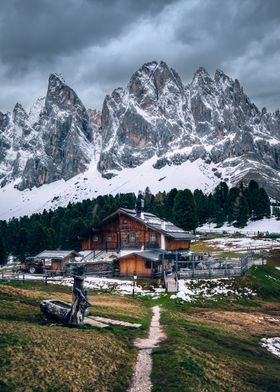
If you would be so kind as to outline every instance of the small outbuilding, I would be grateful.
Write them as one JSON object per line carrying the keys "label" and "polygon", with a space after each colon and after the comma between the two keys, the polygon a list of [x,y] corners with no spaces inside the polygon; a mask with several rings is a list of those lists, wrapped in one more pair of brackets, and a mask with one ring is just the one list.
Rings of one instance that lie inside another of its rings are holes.
{"label": "small outbuilding", "polygon": [[34,257],[36,258],[34,259],[41,260],[42,260],[44,265],[44,269],[50,270],[57,273],[60,272],[65,272],[66,268],[66,266],[70,263],[75,261],[75,257],[79,256],[79,253],[73,250],[45,250]]}
{"label": "small outbuilding", "polygon": [[161,277],[163,274],[163,269],[168,267],[169,261],[163,261],[164,253],[160,250],[148,250],[146,251],[135,251],[126,255],[119,257],[115,262],[115,274],[119,276],[136,276],[146,278],[152,278]]}

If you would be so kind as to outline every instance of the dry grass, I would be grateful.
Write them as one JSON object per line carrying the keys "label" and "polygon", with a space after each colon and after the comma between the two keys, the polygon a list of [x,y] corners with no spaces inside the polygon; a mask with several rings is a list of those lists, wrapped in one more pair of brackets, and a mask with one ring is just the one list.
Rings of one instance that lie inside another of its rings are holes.
{"label": "dry grass", "polygon": [[280,333],[280,310],[278,306],[278,315],[270,315],[266,313],[258,312],[248,313],[243,312],[215,310],[210,310],[202,312],[193,313],[192,316],[188,315],[188,319],[200,322],[201,321],[206,322],[210,325],[221,325],[229,330],[237,330],[241,332],[249,333],[252,335],[256,335],[265,334],[273,336],[278,336]]}
{"label": "dry grass", "polygon": [[[144,331],[110,328],[106,331],[88,327],[81,329],[72,329],[56,325],[51,326],[45,322],[39,308],[39,304],[42,299],[55,298],[71,302],[71,293],[67,287],[64,292],[55,286],[36,285],[37,289],[19,288],[0,284],[0,377],[0,390],[9,392],[34,391],[38,392],[73,391],[93,391],[97,392],[114,391],[125,391],[129,384],[135,360],[136,351],[129,342],[131,338],[139,336]],[[100,314],[110,317],[137,320],[148,317],[148,311],[140,301],[107,294],[105,295],[92,295],[89,300],[96,305],[92,309],[92,313]]]}
{"label": "dry grass", "polygon": [[210,252],[223,250],[221,248],[214,246],[210,246],[210,244],[202,240],[196,242],[192,244],[191,243],[190,249],[191,251],[196,252]]}
{"label": "dry grass", "polygon": [[127,349],[125,344],[111,334],[104,335],[97,330],[75,330],[56,326],[52,327],[36,325],[23,322],[14,322],[1,320],[1,341],[12,340],[14,344],[5,346],[2,352],[0,386],[0,390],[23,391],[84,391],[88,390],[95,391],[110,391],[112,386],[118,384],[119,372],[126,378],[125,373],[132,369],[134,357],[133,353]]}
{"label": "dry grass", "polygon": [[136,319],[142,319],[147,316],[147,309],[144,304],[138,301],[125,297],[118,295],[113,296],[105,294],[99,295],[90,295],[89,298],[90,302],[95,305],[91,310],[92,315],[95,313],[99,315],[115,318],[125,319],[129,318]]}
{"label": "dry grass", "polygon": [[[140,302],[126,296],[106,294],[89,294],[89,301],[94,305],[91,309],[92,314],[96,313],[109,317],[130,318],[141,319],[147,315],[147,308]],[[56,286],[52,286],[52,290],[47,293],[41,290],[31,291],[27,289],[17,288],[6,285],[0,285],[0,295],[12,298],[17,298],[23,301],[24,299],[37,301],[39,302],[44,299],[59,299],[67,302],[71,302],[71,292],[67,293],[56,291]]]}
{"label": "dry grass", "polygon": [[208,309],[201,311],[190,312],[180,311],[171,311],[162,313],[169,339],[161,345],[153,355],[154,361],[153,380],[156,384],[154,392],[199,391],[226,391],[246,391],[250,392],[263,391],[270,392],[279,390],[279,360],[263,348],[259,342],[261,337],[279,334],[279,324],[271,323],[268,319],[264,319],[263,326],[259,326],[258,322],[254,322],[254,317],[262,314],[264,318],[270,316],[269,312],[257,313],[252,313],[252,319],[248,313]]}

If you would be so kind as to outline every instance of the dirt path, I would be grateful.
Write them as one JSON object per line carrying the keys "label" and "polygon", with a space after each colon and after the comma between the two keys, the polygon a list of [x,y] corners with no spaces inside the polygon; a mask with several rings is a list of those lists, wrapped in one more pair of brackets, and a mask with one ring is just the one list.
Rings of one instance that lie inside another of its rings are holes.
{"label": "dirt path", "polygon": [[135,346],[139,348],[139,352],[137,358],[136,365],[134,371],[132,384],[128,392],[150,392],[152,389],[152,385],[151,381],[150,376],[152,369],[152,359],[151,357],[152,349],[158,345],[162,341],[167,338],[160,325],[160,306],[155,306],[152,308],[153,312],[148,338],[136,339]]}

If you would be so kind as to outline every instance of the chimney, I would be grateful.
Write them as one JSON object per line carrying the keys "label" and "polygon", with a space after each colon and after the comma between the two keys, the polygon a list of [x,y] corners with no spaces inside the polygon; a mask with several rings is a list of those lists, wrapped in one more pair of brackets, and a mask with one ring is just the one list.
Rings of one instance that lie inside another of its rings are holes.
{"label": "chimney", "polygon": [[[161,233],[161,249],[165,250],[166,248],[165,238],[165,234]],[[162,220],[161,223],[161,230],[164,230],[165,232],[166,228],[166,221]]]}
{"label": "chimney", "polygon": [[137,217],[141,219],[144,219],[144,199],[143,199],[140,197],[138,197],[136,201],[136,207],[135,205],[136,213]]}

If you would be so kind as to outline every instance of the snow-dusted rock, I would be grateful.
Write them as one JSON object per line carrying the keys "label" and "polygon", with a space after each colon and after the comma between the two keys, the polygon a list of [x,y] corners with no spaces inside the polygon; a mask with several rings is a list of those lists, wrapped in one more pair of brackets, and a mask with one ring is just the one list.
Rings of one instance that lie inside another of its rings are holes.
{"label": "snow-dusted rock", "polygon": [[202,66],[196,72],[190,84],[184,87],[178,74],[164,63],[151,62],[143,65],[131,78],[126,88],[114,90],[111,96],[107,96],[104,102],[101,120],[102,138],[102,148],[98,168],[104,176],[111,177],[115,171],[128,167],[135,167],[154,156],[159,157],[154,167],[160,169],[167,164],[180,164],[188,160],[193,161],[200,158],[207,163],[213,162],[217,168],[216,174],[222,180],[231,179],[233,184],[254,179],[264,186],[271,196],[278,198],[280,194],[280,179],[279,175],[280,163],[280,112],[268,113],[264,108],[261,112],[250,100],[243,90],[238,80],[233,80],[218,69],[213,79]]}
{"label": "snow-dusted rock", "polygon": [[56,74],[51,74],[49,80],[48,91],[45,99],[41,98],[37,100],[30,110],[29,115],[18,102],[14,109],[12,114],[0,115],[0,130],[1,146],[0,157],[2,185],[18,178],[17,188],[21,190],[48,183],[61,179],[68,179],[85,170],[92,159],[93,151],[93,133],[88,114],[86,109],[74,91]]}
{"label": "snow-dusted rock", "polygon": [[[264,108],[260,111],[248,98],[238,80],[233,80],[218,69],[212,78],[205,69],[200,67],[189,84],[184,86],[178,74],[165,63],[153,61],[145,64],[133,74],[126,87],[117,89],[105,97],[101,113],[92,109],[87,110],[75,92],[56,73],[50,76],[46,97],[37,99],[28,114],[20,104],[16,104],[12,113],[0,113],[0,187],[12,184],[21,190],[53,183],[60,180],[69,180],[84,173],[87,178],[94,172],[91,187],[102,182],[102,186],[83,192],[84,196],[75,194],[74,200],[94,194],[114,189],[134,191],[142,186],[138,179],[141,166],[145,166],[145,187],[149,186],[155,192],[162,189],[169,190],[171,186],[207,189],[211,191],[218,182],[224,180],[233,185],[253,179],[266,189],[270,196],[280,199],[280,112],[270,113]],[[136,175],[130,174],[128,182],[127,173],[131,167]],[[189,178],[194,172],[190,167],[195,168],[196,179]],[[176,176],[180,177],[175,184],[174,180]],[[68,187],[74,187],[71,180]],[[104,184],[99,174],[103,176]]]}

